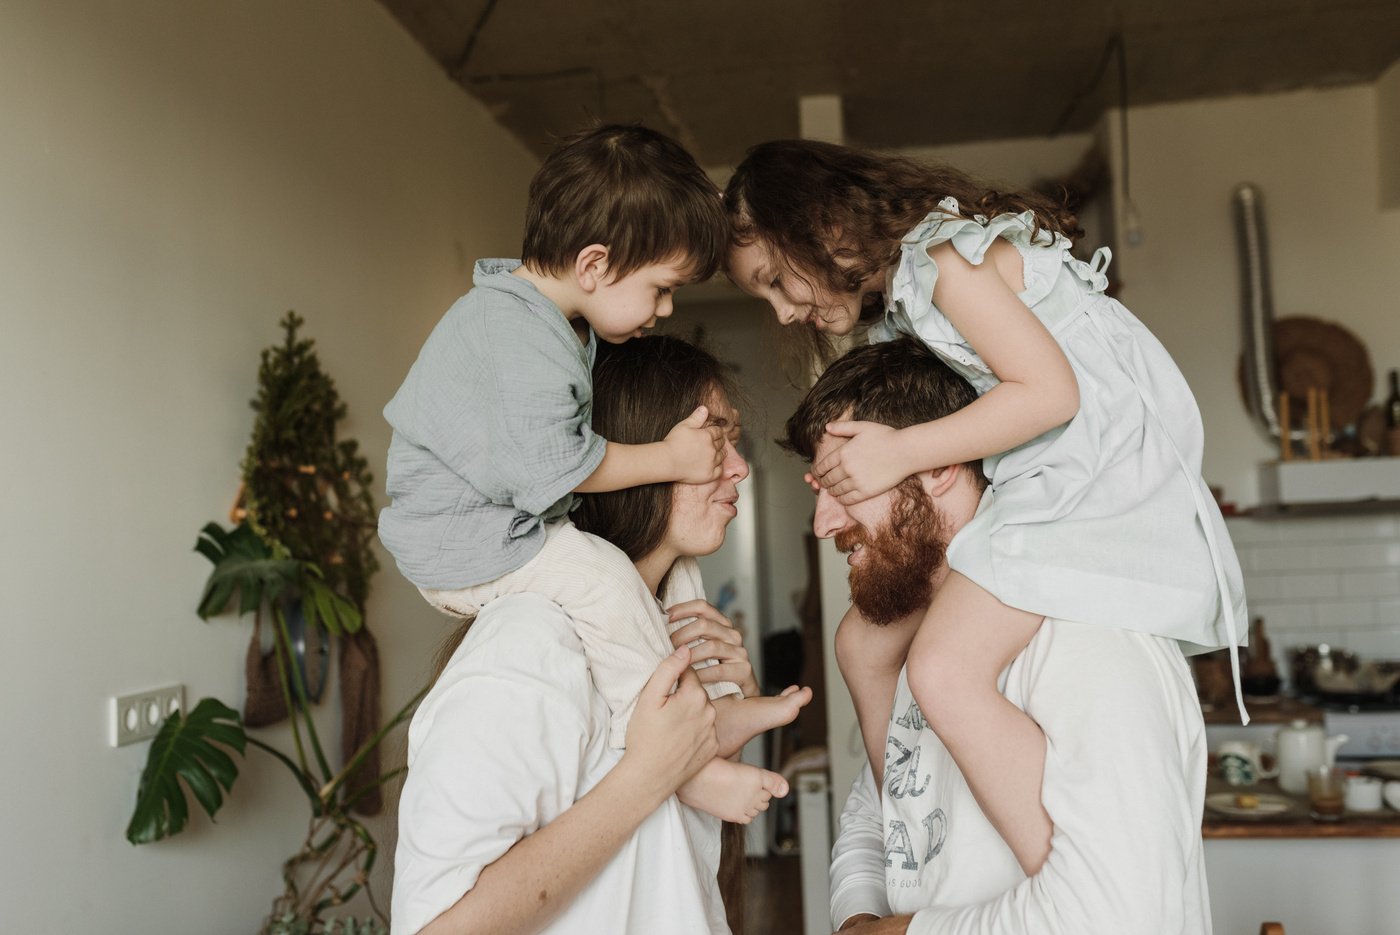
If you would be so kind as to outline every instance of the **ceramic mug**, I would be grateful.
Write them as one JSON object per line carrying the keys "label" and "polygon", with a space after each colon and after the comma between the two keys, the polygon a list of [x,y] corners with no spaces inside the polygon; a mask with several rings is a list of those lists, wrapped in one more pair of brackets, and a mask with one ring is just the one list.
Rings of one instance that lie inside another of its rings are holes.
{"label": "ceramic mug", "polygon": [[1242,741],[1229,741],[1222,744],[1218,749],[1221,772],[1227,783],[1234,786],[1251,785],[1261,778],[1272,778],[1278,775],[1278,769],[1267,770],[1263,768],[1261,751],[1258,745]]}
{"label": "ceramic mug", "polygon": [[1382,780],[1368,776],[1348,776],[1345,783],[1344,801],[1346,809],[1350,811],[1379,811],[1382,806]]}

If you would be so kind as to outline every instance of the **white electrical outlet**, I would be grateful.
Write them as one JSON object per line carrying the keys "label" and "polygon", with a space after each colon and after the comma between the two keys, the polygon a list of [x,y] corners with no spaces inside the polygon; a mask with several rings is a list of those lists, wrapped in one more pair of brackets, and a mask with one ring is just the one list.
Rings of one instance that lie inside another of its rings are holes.
{"label": "white electrical outlet", "polygon": [[113,698],[111,702],[111,746],[121,746],[149,739],[155,736],[164,722],[170,714],[185,710],[185,689],[183,685],[176,685],[139,693]]}

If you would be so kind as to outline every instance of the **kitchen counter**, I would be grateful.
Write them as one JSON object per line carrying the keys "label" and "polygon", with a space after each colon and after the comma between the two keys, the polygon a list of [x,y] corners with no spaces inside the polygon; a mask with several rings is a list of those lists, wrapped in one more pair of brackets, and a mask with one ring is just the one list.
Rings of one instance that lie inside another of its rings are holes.
{"label": "kitchen counter", "polygon": [[[1310,723],[1321,724],[1324,720],[1323,710],[1311,704],[1307,704],[1287,695],[1278,695],[1274,701],[1264,701],[1246,696],[1245,705],[1251,719],[1251,724],[1286,724],[1296,719],[1306,720]],[[1208,725],[1240,725],[1240,718],[1238,710],[1232,698],[1228,703],[1214,705],[1202,704],[1203,721]]]}
{"label": "kitchen counter", "polygon": [[1272,780],[1261,780],[1253,786],[1241,787],[1231,786],[1218,776],[1210,776],[1207,786],[1207,796],[1222,792],[1278,795],[1290,799],[1293,803],[1288,811],[1256,817],[1238,817],[1225,815],[1206,808],[1201,832],[1204,839],[1283,839],[1400,838],[1400,813],[1387,807],[1375,812],[1347,812],[1339,821],[1327,822],[1310,818],[1307,798],[1286,793]]}

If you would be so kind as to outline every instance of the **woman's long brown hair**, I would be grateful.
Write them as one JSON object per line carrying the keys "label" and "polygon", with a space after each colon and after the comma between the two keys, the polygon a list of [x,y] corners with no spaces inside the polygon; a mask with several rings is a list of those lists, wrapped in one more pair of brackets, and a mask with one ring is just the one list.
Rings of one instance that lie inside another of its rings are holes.
{"label": "woman's long brown hair", "polygon": [[[625,444],[644,444],[662,440],[671,429],[701,405],[710,404],[718,394],[735,406],[743,397],[728,371],[713,355],[692,344],[671,336],[649,336],[614,345],[600,342],[593,371],[592,431],[608,440]],[[634,561],[648,555],[662,543],[668,527],[672,505],[673,483],[658,483],[611,492],[579,494],[580,503],[571,516],[578,528],[610,541]],[[742,935],[744,899],[744,833],[741,825],[727,822],[723,825],[718,884],[732,932]],[[433,681],[438,678],[465,637],[475,617],[458,625],[437,652]]]}
{"label": "woman's long brown hair", "polygon": [[[788,140],[763,143],[751,148],[730,179],[724,196],[736,245],[762,242],[790,273],[834,293],[850,293],[897,262],[902,239],[949,196],[957,200],[960,216],[968,218],[1032,211],[1035,235],[1043,230],[1075,240],[1084,234],[1066,204],[1032,191],[998,188],[953,168],[882,153],[808,140]],[[825,365],[831,358],[831,342],[809,329],[785,328],[784,334],[806,345],[805,354]],[[883,296],[867,295],[862,321],[874,320],[883,310]]]}
{"label": "woman's long brown hair", "polygon": [[[724,365],[705,350],[675,337],[652,335],[615,345],[599,341],[593,372],[593,432],[611,441],[626,444],[642,444],[660,441],[678,423],[719,394],[735,405],[743,396]],[[607,540],[635,561],[649,554],[661,544],[669,522],[674,484],[657,483],[608,492],[581,494],[571,518],[579,529]],[[449,662],[475,618],[462,622],[446,639],[435,656],[434,682]]]}

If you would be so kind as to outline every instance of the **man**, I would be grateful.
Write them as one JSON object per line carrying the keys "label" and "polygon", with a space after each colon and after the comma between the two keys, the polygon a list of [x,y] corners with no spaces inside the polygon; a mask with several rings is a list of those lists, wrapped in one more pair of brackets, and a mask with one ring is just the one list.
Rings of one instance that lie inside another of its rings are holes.
{"label": "man", "polygon": [[[876,790],[868,765],[855,784],[842,815],[832,866],[832,921],[842,932],[968,935],[1208,935],[1210,922],[1200,829],[1206,774],[1204,727],[1187,663],[1175,642],[1137,632],[1047,618],[1028,646],[1001,675],[1000,691],[1039,723],[1048,743],[1041,798],[1055,828],[1050,856],[1037,876],[1027,879],[1009,849],[983,815],[953,761],[926,723],[901,672],[883,745],[884,787]],[[836,634],[837,656],[868,735],[872,711],[891,712],[889,698],[869,698],[858,669],[864,640],[906,647],[934,593],[947,574],[943,548],[979,508],[987,483],[978,465],[955,465],[917,474],[880,496],[846,507],[819,487],[814,531],[850,554],[852,601],[868,623],[850,617]],[[971,389],[922,344],[906,339],[855,349],[828,368],[787,424],[786,446],[813,463],[846,441],[824,433],[827,423],[850,418],[901,427],[943,417],[975,399]]]}

